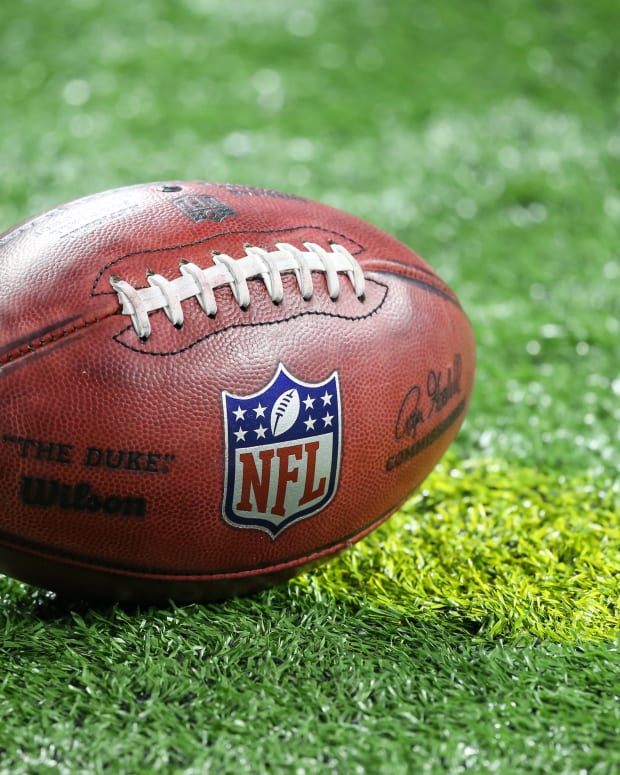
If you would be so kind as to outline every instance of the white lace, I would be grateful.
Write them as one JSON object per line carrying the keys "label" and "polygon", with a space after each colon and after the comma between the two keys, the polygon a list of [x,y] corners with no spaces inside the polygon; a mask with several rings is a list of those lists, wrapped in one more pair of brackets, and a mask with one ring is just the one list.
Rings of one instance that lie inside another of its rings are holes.
{"label": "white lace", "polygon": [[122,313],[130,316],[137,334],[144,341],[151,335],[149,313],[162,308],[170,321],[177,327],[183,326],[184,318],[182,302],[189,298],[196,298],[206,314],[212,317],[217,314],[217,305],[213,289],[228,285],[238,305],[246,310],[251,302],[248,279],[261,279],[275,305],[281,303],[284,296],[282,274],[291,273],[295,275],[303,300],[309,300],[313,294],[312,271],[325,274],[329,296],[333,300],[338,298],[340,291],[339,274],[346,274],[358,298],[364,298],[365,281],[360,265],[347,249],[337,244],[331,244],[331,252],[312,242],[305,242],[303,251],[287,243],[276,243],[276,251],[270,251],[251,246],[245,246],[245,256],[239,259],[220,253],[213,253],[213,265],[203,270],[192,262],[180,261],[180,276],[171,281],[154,272],[147,272],[149,287],[138,289],[115,275],[110,280],[112,287],[118,295]]}

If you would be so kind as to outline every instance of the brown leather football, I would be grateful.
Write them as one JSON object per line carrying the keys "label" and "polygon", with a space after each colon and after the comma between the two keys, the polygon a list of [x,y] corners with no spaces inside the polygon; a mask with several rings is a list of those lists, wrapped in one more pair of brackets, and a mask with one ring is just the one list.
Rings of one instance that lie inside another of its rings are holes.
{"label": "brown leather football", "polygon": [[393,237],[351,215],[297,196],[237,185],[194,182],[142,184],[89,196],[41,214],[0,235],[0,572],[74,596],[136,601],[213,600],[250,592],[283,580],[358,541],[399,507],[439,461],[465,417],[472,389],[475,356],[472,329],[455,295],[423,260]]}

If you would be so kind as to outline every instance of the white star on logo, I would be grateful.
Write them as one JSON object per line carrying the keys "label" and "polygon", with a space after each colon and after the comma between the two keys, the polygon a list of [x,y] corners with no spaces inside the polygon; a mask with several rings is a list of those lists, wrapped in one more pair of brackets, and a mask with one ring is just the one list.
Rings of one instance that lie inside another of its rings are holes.
{"label": "white star on logo", "polygon": [[321,398],[323,402],[323,406],[331,405],[331,401],[332,395],[327,392],[327,389],[324,394]]}
{"label": "white star on logo", "polygon": [[233,433],[238,441],[241,442],[241,441],[245,441],[245,437],[247,433],[248,432],[242,429],[240,429]]}
{"label": "white star on logo", "polygon": [[325,427],[333,425],[332,424],[333,415],[326,413],[326,415],[322,418],[325,424]]}
{"label": "white star on logo", "polygon": [[244,418],[246,410],[243,409],[239,406],[233,413],[236,419],[240,422],[244,420]]}
{"label": "white star on logo", "polygon": [[306,399],[302,402],[308,411],[309,410],[313,408],[314,403],[315,399],[308,395]]}
{"label": "white star on logo", "polygon": [[316,422],[316,420],[311,417],[309,417],[304,423],[308,431],[309,430],[314,430],[314,426]]}
{"label": "white star on logo", "polygon": [[257,407],[254,410],[256,414],[256,418],[263,417],[265,416],[266,407],[264,407],[259,403]]}
{"label": "white star on logo", "polygon": [[257,439],[261,439],[265,438],[266,431],[267,429],[261,425],[260,424],[256,430],[257,438]]}

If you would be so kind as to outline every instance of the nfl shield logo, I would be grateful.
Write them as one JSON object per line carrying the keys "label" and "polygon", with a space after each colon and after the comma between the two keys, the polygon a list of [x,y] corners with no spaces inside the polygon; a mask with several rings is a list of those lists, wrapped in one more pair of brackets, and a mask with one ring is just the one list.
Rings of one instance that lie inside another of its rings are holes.
{"label": "nfl shield logo", "polygon": [[308,383],[295,379],[281,363],[275,376],[262,390],[248,396],[236,396],[226,391],[222,392],[226,445],[226,466],[223,516],[228,523],[236,527],[257,529],[267,532],[274,540],[286,527],[320,512],[334,497],[339,477],[341,442],[341,407],[338,375],[335,371],[322,383]]}
{"label": "nfl shield logo", "polygon": [[230,207],[213,196],[203,195],[192,195],[175,199],[173,203],[180,211],[196,223],[207,220],[208,221],[220,222],[229,217],[235,216],[236,212]]}

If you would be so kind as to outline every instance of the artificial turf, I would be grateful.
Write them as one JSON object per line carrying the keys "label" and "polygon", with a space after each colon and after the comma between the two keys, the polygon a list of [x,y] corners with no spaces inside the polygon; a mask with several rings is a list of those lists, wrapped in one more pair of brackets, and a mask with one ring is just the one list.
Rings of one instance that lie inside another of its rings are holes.
{"label": "artificial turf", "polygon": [[455,463],[448,458],[427,481],[420,492],[385,526],[342,559],[296,582],[321,600],[338,598],[344,588],[349,601],[432,621],[440,619],[446,628],[492,640],[498,638],[521,642],[536,639],[544,641],[605,640],[620,635],[620,523],[620,486],[613,481],[594,483],[589,476],[550,475],[531,468],[484,460]]}
{"label": "artificial turf", "polygon": [[617,736],[620,714],[616,697],[620,674],[616,642],[549,643],[527,638],[518,643],[455,633],[439,616],[430,622],[375,603],[351,604],[345,588],[338,597],[321,601],[296,587],[264,593],[258,600],[237,600],[218,606],[196,606],[159,612],[75,607],[70,611],[56,601],[24,594],[9,587],[4,597],[3,672],[0,712],[3,720],[2,772],[188,772],[376,773],[517,772],[609,773],[620,765]]}
{"label": "artificial turf", "polygon": [[179,3],[72,0],[61,5],[25,0],[0,6],[0,230],[48,206],[105,188],[156,179],[214,179],[287,190],[344,208],[390,231],[421,253],[454,288],[473,322],[478,342],[478,381],[468,421],[447,458],[401,512],[342,557],[277,589],[219,605],[133,609],[90,607],[0,578],[0,773],[148,772],[321,773],[612,773],[620,770],[620,654],[620,493],[620,346],[620,50],[616,42],[620,11],[612,0],[549,2],[310,0],[301,7],[282,0],[185,0]]}

